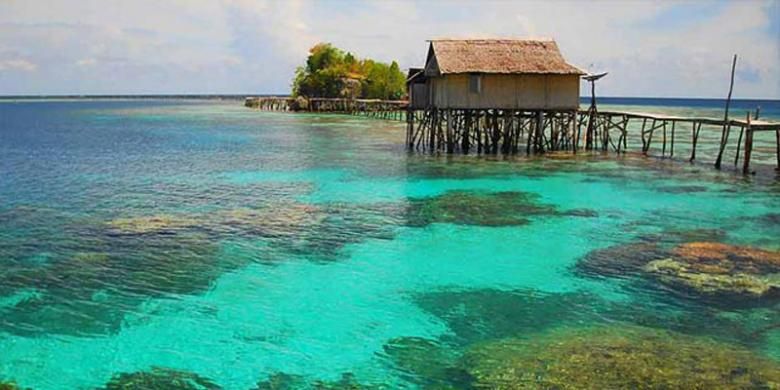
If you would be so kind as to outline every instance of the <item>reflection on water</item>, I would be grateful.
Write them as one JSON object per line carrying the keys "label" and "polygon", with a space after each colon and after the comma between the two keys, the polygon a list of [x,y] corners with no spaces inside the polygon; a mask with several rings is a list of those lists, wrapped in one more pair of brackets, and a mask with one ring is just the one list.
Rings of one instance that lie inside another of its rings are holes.
{"label": "reflection on water", "polygon": [[554,154],[542,157],[411,156],[402,149],[403,125],[349,117],[261,113],[222,103],[143,102],[42,102],[0,105],[0,348],[0,380],[38,389],[84,388],[279,389],[433,388],[565,388],[575,382],[595,388],[635,387],[642,384],[660,387],[774,388],[780,386],[780,241],[780,187],[772,174],[748,178],[704,166],[644,157]]}

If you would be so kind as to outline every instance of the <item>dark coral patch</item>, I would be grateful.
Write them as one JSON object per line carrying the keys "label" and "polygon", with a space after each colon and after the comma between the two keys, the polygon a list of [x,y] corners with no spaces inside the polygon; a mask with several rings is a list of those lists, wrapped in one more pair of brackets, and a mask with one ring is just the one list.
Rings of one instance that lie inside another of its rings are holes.
{"label": "dark coral patch", "polygon": [[556,207],[538,202],[538,195],[524,192],[490,192],[450,191],[438,196],[423,198],[410,198],[406,213],[406,225],[420,227],[435,223],[448,223],[466,225],[501,226],[524,225],[530,222],[529,217],[556,214]]}
{"label": "dark coral patch", "polygon": [[310,380],[303,376],[278,372],[269,375],[267,379],[258,382],[254,390],[387,390],[392,388],[381,384],[367,384],[358,381],[353,373],[343,373],[339,379],[334,381],[318,380]]}
{"label": "dark coral patch", "polygon": [[166,368],[154,367],[150,370],[130,373],[121,373],[114,376],[110,380],[101,390],[219,390],[221,387],[209,379],[200,376],[194,373]]}
{"label": "dark coral patch", "polygon": [[651,261],[666,257],[669,251],[656,244],[650,243],[631,243],[612,246],[606,248],[595,250],[590,252],[575,265],[575,270],[582,274],[590,276],[602,276],[622,278],[626,278],[635,276],[641,272],[643,266]]}

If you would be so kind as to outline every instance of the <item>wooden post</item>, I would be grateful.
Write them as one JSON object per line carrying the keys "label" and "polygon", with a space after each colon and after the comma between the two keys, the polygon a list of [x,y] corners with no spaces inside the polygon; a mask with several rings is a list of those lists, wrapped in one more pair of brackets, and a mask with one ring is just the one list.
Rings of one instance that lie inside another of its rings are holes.
{"label": "wooden post", "polygon": [[483,132],[482,128],[480,124],[481,120],[481,114],[479,110],[474,111],[476,115],[475,122],[475,130],[477,138],[477,144],[478,154],[481,154],[483,149],[482,132]]}
{"label": "wooden post", "polygon": [[454,141],[453,136],[454,138],[453,127],[453,112],[452,108],[447,110],[446,136],[447,138],[446,143],[447,153],[451,155],[454,151]]}
{"label": "wooden post", "polygon": [[780,171],[780,130],[776,130],[776,152],[777,166],[776,170]]}
{"label": "wooden post", "polygon": [[653,119],[649,133],[650,133],[647,139],[647,141],[645,145],[645,149],[643,151],[646,156],[649,150],[654,132],[656,128],[656,119]]}
{"label": "wooden post", "polygon": [[472,125],[471,110],[464,110],[465,119],[464,127],[462,133],[462,144],[461,148],[462,148],[464,154],[468,154],[470,146],[470,130]]}
{"label": "wooden post", "polygon": [[667,142],[667,121],[664,120],[663,123],[663,127],[662,138],[663,142],[662,151],[662,157],[666,156],[665,155],[666,146]]}
{"label": "wooden post", "polygon": [[750,113],[746,114],[745,144],[744,148],[745,150],[743,170],[743,174],[747,174],[750,173],[749,166],[752,152],[753,140],[753,133],[750,122],[751,122]]}
{"label": "wooden post", "polygon": [[730,126],[728,125],[728,121],[730,102],[733,90],[735,70],[737,59],[736,53],[733,58],[731,73],[729,92],[727,97],[725,110],[724,117],[724,123],[722,133],[721,143],[719,153],[715,165],[716,168],[720,169],[723,154],[728,141],[728,138],[730,130]]}
{"label": "wooden post", "polygon": [[701,127],[701,123],[693,122],[692,131],[692,147],[691,156],[689,161],[692,162],[695,160],[696,156],[696,151],[699,132]]}
{"label": "wooden post", "polygon": [[673,157],[674,155],[674,151],[675,133],[676,121],[672,121],[671,135],[670,152],[670,157],[674,158]]}
{"label": "wooden post", "polygon": [[537,112],[537,117],[535,134],[534,138],[535,138],[534,146],[535,152],[539,152],[543,151],[542,140],[542,136],[544,129],[544,114],[541,110]]}
{"label": "wooden post", "polygon": [[406,112],[407,118],[407,131],[409,132],[408,137],[408,143],[410,148],[414,147],[413,146],[414,138],[413,139],[415,116],[415,112],[412,108],[408,108]]}
{"label": "wooden post", "polygon": [[[743,135],[745,128],[743,125],[741,128],[740,126],[740,131],[737,144],[737,148],[734,161],[734,165],[737,166],[740,153],[740,148],[742,141]],[[748,112],[748,118],[750,114]]]}

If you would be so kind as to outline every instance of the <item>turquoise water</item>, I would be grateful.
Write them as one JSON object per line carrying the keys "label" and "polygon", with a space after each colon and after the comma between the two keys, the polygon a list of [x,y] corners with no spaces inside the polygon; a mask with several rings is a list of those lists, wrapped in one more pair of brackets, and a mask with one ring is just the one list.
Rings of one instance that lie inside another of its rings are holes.
{"label": "turquoise water", "polygon": [[[682,231],[704,231],[723,242],[780,251],[780,186],[772,169],[774,155],[755,153],[759,174],[751,178],[683,162],[633,156],[569,156],[501,158],[410,155],[403,148],[404,124],[343,116],[269,113],[246,110],[235,102],[140,101],[0,103],[0,378],[38,389],[99,388],[115,375],[163,367],[195,373],[227,389],[249,389],[275,373],[298,375],[309,381],[338,381],[347,372],[359,381],[394,388],[422,388],[440,380],[398,361],[392,346],[401,338],[426,338],[456,357],[476,342],[527,335],[553,327],[608,323],[633,324],[711,338],[750,349],[758,355],[780,360],[780,306],[774,301],[746,305],[716,304],[627,278],[587,275],[577,271],[577,264],[591,252],[616,245],[671,237]],[[472,196],[488,205],[502,192],[520,201],[472,210],[479,218],[460,215],[445,202]],[[466,386],[451,375],[452,387]],[[770,136],[758,140],[772,146]]]}

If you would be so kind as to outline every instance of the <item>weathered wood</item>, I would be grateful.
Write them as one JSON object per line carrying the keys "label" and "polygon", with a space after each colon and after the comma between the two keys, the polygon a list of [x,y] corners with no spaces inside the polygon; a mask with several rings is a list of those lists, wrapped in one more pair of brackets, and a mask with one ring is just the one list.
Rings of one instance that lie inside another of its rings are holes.
{"label": "weathered wood", "polygon": [[775,131],[776,137],[776,148],[777,170],[780,170],[780,130],[776,130],[778,131]]}
{"label": "weathered wood", "polygon": [[744,148],[745,150],[743,170],[743,174],[747,174],[750,173],[750,162],[752,153],[753,141],[753,132],[750,126],[750,113],[748,113],[746,117],[746,121],[747,125],[745,129],[745,144]]}
{"label": "weathered wood", "polygon": [[740,127],[740,131],[737,143],[737,147],[734,161],[734,165],[737,166],[740,154],[740,150],[744,131],[745,129],[744,127]]}
{"label": "weathered wood", "polygon": [[730,127],[727,122],[728,122],[729,110],[733,89],[735,70],[737,59],[736,53],[733,58],[731,73],[729,90],[727,98],[726,103],[723,122],[724,122],[722,133],[721,141],[721,145],[719,151],[718,156],[715,163],[716,168],[720,168],[723,155],[725,149],[728,142],[728,138],[730,130]]}
{"label": "weathered wood", "polygon": [[665,154],[667,142],[667,125],[666,121],[664,121],[662,131],[662,143],[663,141],[662,149],[662,157],[665,157]]}
{"label": "weathered wood", "polygon": [[699,135],[699,133],[702,124],[699,122],[692,122],[692,148],[691,155],[689,161],[692,162],[695,160],[696,156],[697,143]]}
{"label": "weathered wood", "polygon": [[[407,114],[407,120],[414,122],[410,127],[407,123],[407,144],[413,149],[435,152],[440,151],[470,153],[475,146],[478,153],[496,153],[515,154],[522,141],[526,143],[526,153],[543,153],[548,150],[568,150],[574,152],[578,149],[577,137],[584,122],[590,119],[589,111],[521,111],[496,109],[484,110],[450,109],[438,110],[429,108],[415,113]],[[655,131],[665,131],[671,121],[671,138],[666,137],[664,145],[669,142],[669,156],[674,157],[677,121],[691,122],[691,150],[690,161],[695,161],[701,127],[706,124],[724,124],[741,127],[743,134],[747,133],[747,120],[714,121],[682,120],[678,117],[637,116],[631,113],[601,112],[593,135],[593,147],[597,142],[607,146],[611,145],[616,152],[626,151],[630,119],[643,119],[640,135],[644,137],[643,152],[649,154]],[[743,146],[752,150],[752,139],[756,131],[772,131],[776,133],[778,166],[780,170],[780,123],[760,122],[758,129],[750,119],[750,139],[739,139],[735,164],[739,164],[739,158],[743,156]],[[661,152],[666,157],[666,147],[662,145]],[[324,102],[323,109],[327,107]]]}
{"label": "weathered wood", "polygon": [[446,133],[447,138],[446,143],[447,153],[450,154],[454,153],[454,139],[453,118],[453,114],[450,108],[447,112],[447,135]]}

